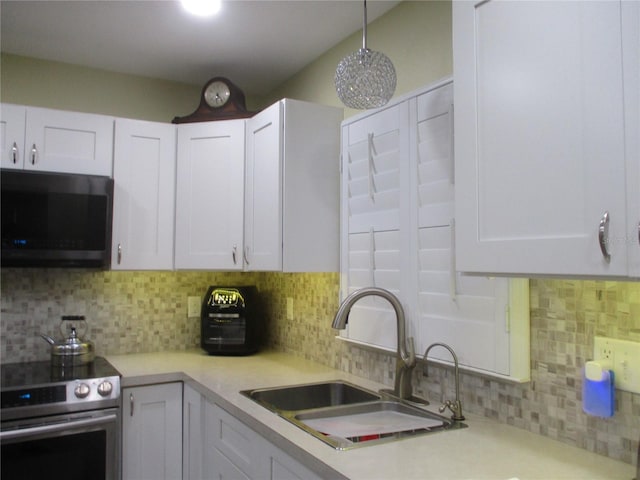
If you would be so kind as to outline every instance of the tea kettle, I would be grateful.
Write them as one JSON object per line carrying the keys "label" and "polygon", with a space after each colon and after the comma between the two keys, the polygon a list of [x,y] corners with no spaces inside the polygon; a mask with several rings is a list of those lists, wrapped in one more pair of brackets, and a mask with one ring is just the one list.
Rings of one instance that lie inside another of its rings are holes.
{"label": "tea kettle", "polygon": [[[45,334],[40,334],[51,346],[51,358],[52,366],[60,366],[65,367],[85,365],[91,363],[95,358],[95,353],[94,344],[87,340],[83,341],[78,336],[76,326],[70,323],[70,333],[68,337],[59,343],[51,337]],[[84,322],[85,326],[85,333],[87,328],[84,316],[68,316],[61,316],[62,320],[60,326],[64,334],[63,325],[67,322]]]}

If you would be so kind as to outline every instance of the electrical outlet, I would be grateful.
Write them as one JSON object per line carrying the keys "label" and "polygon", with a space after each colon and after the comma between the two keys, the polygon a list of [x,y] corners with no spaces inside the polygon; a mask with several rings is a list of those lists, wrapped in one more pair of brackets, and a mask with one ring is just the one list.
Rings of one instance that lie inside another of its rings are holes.
{"label": "electrical outlet", "polygon": [[636,393],[640,393],[640,342],[635,342],[602,337],[594,337],[594,360],[609,360],[613,366],[615,386],[618,389]]}
{"label": "electrical outlet", "polygon": [[187,313],[188,317],[200,317],[201,304],[200,306],[201,301],[200,297],[196,296],[188,296],[188,311]]}

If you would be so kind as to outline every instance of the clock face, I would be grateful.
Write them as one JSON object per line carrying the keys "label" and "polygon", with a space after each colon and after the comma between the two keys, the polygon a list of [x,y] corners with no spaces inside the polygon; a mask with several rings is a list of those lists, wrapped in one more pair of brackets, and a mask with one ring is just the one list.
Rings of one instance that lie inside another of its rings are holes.
{"label": "clock face", "polygon": [[215,81],[210,84],[206,89],[204,93],[204,99],[208,105],[214,108],[218,108],[224,106],[228,101],[230,97],[230,91],[229,86],[225,83],[221,81]]}

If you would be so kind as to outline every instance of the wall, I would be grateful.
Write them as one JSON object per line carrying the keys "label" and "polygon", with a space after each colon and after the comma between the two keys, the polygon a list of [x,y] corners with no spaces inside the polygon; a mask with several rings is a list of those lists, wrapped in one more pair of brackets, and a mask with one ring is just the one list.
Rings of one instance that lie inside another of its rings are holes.
{"label": "wall", "polygon": [[170,122],[174,117],[189,114],[197,108],[201,87],[174,82],[116,73],[56,62],[52,62],[12,55],[3,53],[0,59],[1,64],[0,101],[4,102],[90,113],[99,113],[127,118],[134,118],[153,121]]}
{"label": "wall", "polygon": [[[209,284],[255,284],[271,299],[264,319],[269,325],[268,345],[392,386],[395,359],[387,354],[366,350],[335,340],[330,324],[337,305],[339,274],[228,274],[209,272],[86,272],[62,270],[2,269],[1,276],[2,319],[1,324],[0,362],[32,358],[47,359],[48,347],[36,334],[38,330],[54,333],[62,313],[85,313],[91,322],[91,339],[96,341],[99,354],[190,348],[199,344],[198,321],[186,318],[186,298],[190,295],[203,295]],[[588,417],[581,412],[581,367],[592,352],[592,339],[595,334],[640,341],[640,282],[606,282],[540,279],[531,281],[531,352],[532,382],[520,386],[469,374],[462,374],[462,399],[466,410],[630,463],[636,451],[640,434],[640,396],[617,391],[616,414],[611,420]],[[192,92],[186,86],[165,86],[164,82],[123,76],[47,62],[2,56],[2,101],[167,121],[172,116],[191,112]],[[397,96],[451,74],[451,11],[449,2],[405,2],[368,26],[368,46],[389,55],[398,70]],[[334,67],[343,56],[359,47],[360,34],[356,34],[323,55],[262,101],[263,105],[283,96],[338,105],[332,83]],[[427,380],[417,371],[414,380],[417,393],[439,403],[442,387],[450,399],[453,385],[451,370],[433,367]],[[56,82],[55,92],[41,93],[33,79],[51,76]],[[285,297],[294,298],[294,320],[286,320]],[[105,77],[101,100],[94,97],[95,84],[90,80]],[[76,78],[79,72],[81,78],[62,96],[63,84]],[[150,91],[148,95],[134,93],[145,90],[145,83]],[[127,98],[130,87],[135,98]],[[356,112],[345,111],[346,118]]]}
{"label": "wall", "polygon": [[[370,49],[380,51],[390,58],[396,70],[397,78],[396,97],[452,74],[451,4],[446,1],[405,1],[368,25],[367,32],[367,45]],[[267,97],[266,104],[283,97],[295,98],[329,105],[342,106],[335,92],[334,83],[334,73],[339,60],[362,47],[362,33],[359,31],[340,43],[285,82]],[[345,119],[360,111],[345,108]]]}

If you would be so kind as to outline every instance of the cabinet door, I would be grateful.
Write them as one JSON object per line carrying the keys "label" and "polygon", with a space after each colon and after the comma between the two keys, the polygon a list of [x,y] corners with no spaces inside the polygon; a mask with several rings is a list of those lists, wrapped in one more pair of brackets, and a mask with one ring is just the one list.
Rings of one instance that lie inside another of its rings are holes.
{"label": "cabinet door", "polygon": [[175,125],[122,119],[117,119],[115,130],[114,181],[115,185],[114,204],[112,259],[111,265],[113,270],[171,270],[173,266],[175,183],[175,144],[176,134]]}
{"label": "cabinet door", "polygon": [[625,135],[627,162],[627,173],[628,219],[627,240],[629,256],[629,275],[640,279],[640,2],[634,1],[623,1],[622,6],[622,16],[624,68],[625,124]]}
{"label": "cabinet door", "polygon": [[183,480],[197,480],[208,478],[204,473],[204,464],[203,453],[205,437],[204,419],[205,421],[204,407],[206,401],[201,394],[186,384],[183,385],[183,403]]}
{"label": "cabinet door", "polygon": [[343,119],[343,109],[284,98],[283,103],[284,126],[283,135],[284,153],[283,157],[282,218],[283,246],[282,271],[287,272],[334,272],[339,271],[340,237],[340,124]]}
{"label": "cabinet door", "polygon": [[18,105],[6,104],[0,104],[0,145],[1,151],[0,166],[3,168],[20,169],[24,168],[24,141],[26,114],[26,107]]}
{"label": "cabinet door", "polygon": [[112,176],[114,118],[107,116],[36,108],[27,108],[27,115],[25,139],[26,156],[24,169]]}
{"label": "cabinet door", "polygon": [[[620,2],[564,2],[484,1],[453,3],[454,64],[456,109],[455,115],[457,256],[459,269],[464,271],[527,274],[627,275],[626,242],[620,241],[625,235],[625,182]],[[598,236],[599,226],[608,211],[609,262],[601,252]]]}
{"label": "cabinet door", "polygon": [[122,441],[123,455],[123,480],[152,479],[182,479],[182,383],[163,384],[123,389],[123,437]]}
{"label": "cabinet door", "polygon": [[[206,427],[205,456],[208,461],[206,474],[208,478],[230,478],[226,475],[238,478],[261,478],[256,476],[261,460],[256,453],[258,449],[256,445],[260,437],[254,431],[214,403],[207,402],[205,409]],[[220,460],[227,459],[223,462],[216,462],[216,458]]]}
{"label": "cabinet door", "polygon": [[245,250],[244,254],[245,270],[277,271],[282,269],[282,128],[282,107],[280,101],[251,118],[247,120],[246,139],[245,213]]}
{"label": "cabinet door", "polygon": [[175,268],[182,269],[242,270],[243,236],[244,166],[244,119],[193,124],[178,125],[176,207]]}

